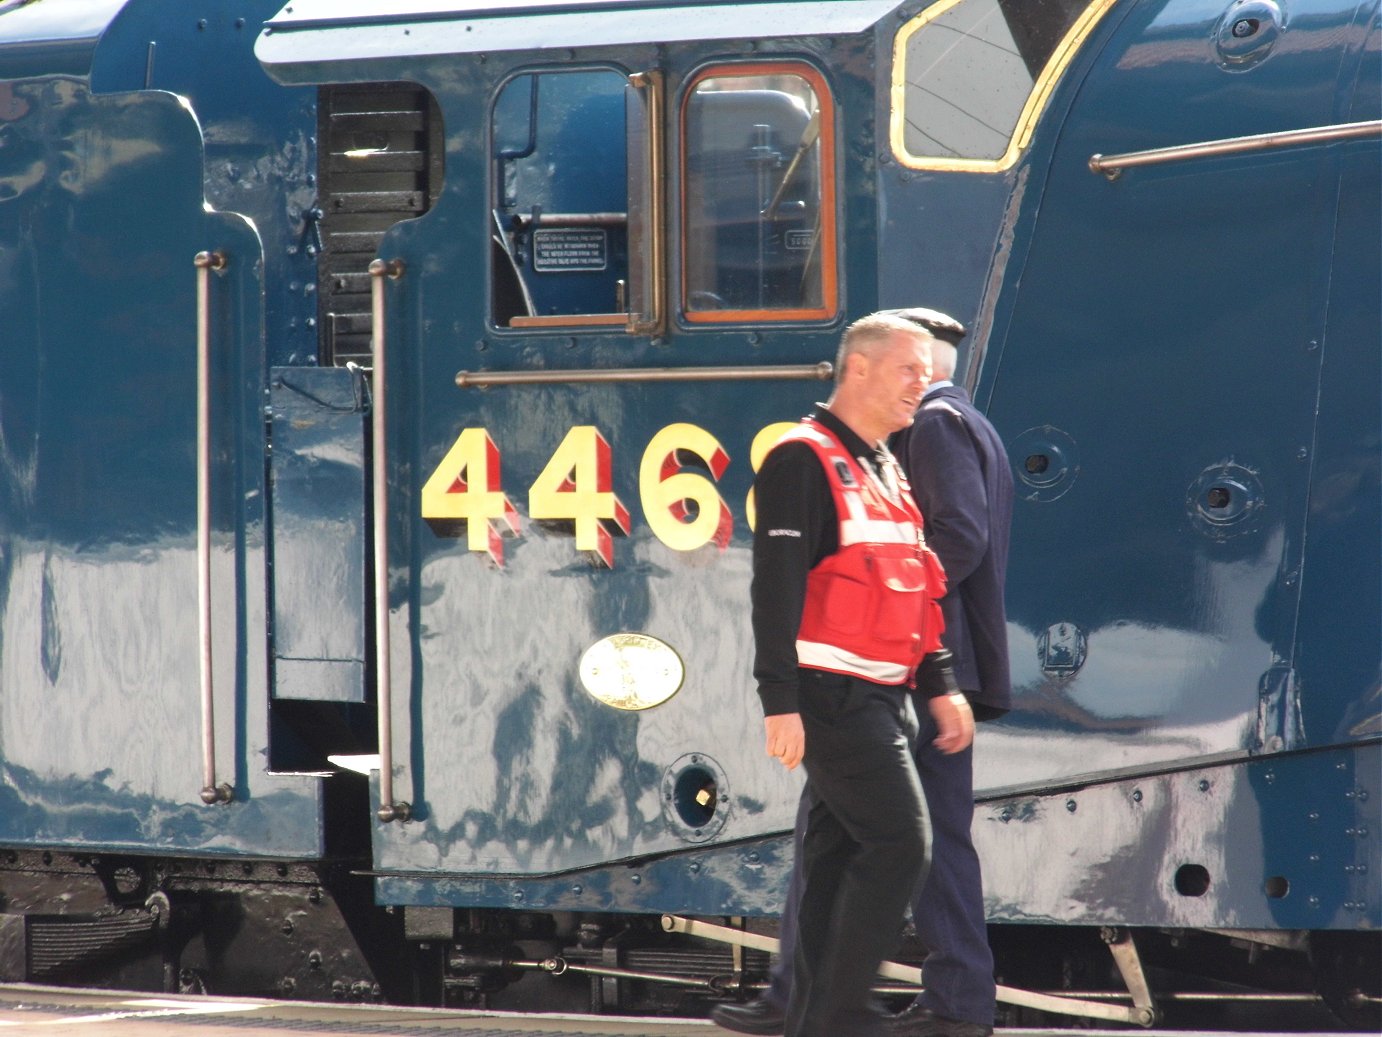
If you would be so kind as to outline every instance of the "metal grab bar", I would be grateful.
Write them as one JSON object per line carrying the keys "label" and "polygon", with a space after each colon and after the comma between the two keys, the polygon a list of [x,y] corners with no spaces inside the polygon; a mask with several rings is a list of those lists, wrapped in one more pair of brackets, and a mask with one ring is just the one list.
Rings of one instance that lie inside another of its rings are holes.
{"label": "metal grab bar", "polygon": [[[1131,1006],[1105,1004],[1017,989],[1001,985],[997,989],[997,1001],[1061,1014],[1116,1021],[1146,1027],[1155,1022],[1155,1011],[1150,1004],[1135,1004]],[[675,915],[662,915],[662,927],[664,931],[684,934],[773,953],[779,952],[779,941],[774,938]],[[905,982],[920,987],[922,983],[921,969],[886,961],[878,969],[879,976]]]}
{"label": "metal grab bar", "polygon": [[463,388],[508,385],[733,380],[830,380],[835,373],[832,362],[823,361],[817,364],[801,365],[656,368],[636,369],[601,369],[482,372],[460,371],[455,377],[456,386]]}
{"label": "metal grab bar", "polygon": [[1123,169],[1198,158],[1236,154],[1253,151],[1323,143],[1348,139],[1382,136],[1382,119],[1360,122],[1307,128],[1189,144],[1108,156],[1097,154],[1091,156],[1088,163],[1091,172],[1101,173],[1111,180],[1118,178]]}
{"label": "metal grab bar", "polygon": [[396,280],[402,276],[405,265],[399,260],[374,259],[368,269],[371,278],[373,339],[372,344],[372,445],[376,687],[380,765],[380,806],[376,814],[380,822],[405,821],[411,819],[411,805],[406,802],[395,802],[393,789],[392,712],[389,617],[387,461],[386,412],[386,327],[385,278]]}
{"label": "metal grab bar", "polygon": [[225,271],[228,258],[221,252],[201,251],[193,258],[197,273],[197,542],[200,692],[201,697],[203,784],[199,797],[206,804],[229,803],[234,797],[233,787],[226,783],[217,784],[216,776],[210,570],[210,473],[211,469],[210,314],[210,271]]}

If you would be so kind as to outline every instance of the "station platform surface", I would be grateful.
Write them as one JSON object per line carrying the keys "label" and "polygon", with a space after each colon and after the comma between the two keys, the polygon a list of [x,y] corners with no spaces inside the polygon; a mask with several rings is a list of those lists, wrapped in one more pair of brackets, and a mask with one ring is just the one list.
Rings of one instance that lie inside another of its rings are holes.
{"label": "station platform surface", "polygon": [[[297,1034],[318,1037],[570,1037],[708,1037],[727,1033],[707,1021],[576,1015],[522,1015],[461,1010],[275,1001],[264,999],[197,997],[0,984],[0,1037],[292,1037]],[[1121,1029],[1012,1029],[997,1030],[996,1037],[1061,1037],[1078,1033],[1079,1037],[1209,1037],[1204,1032]],[[1252,1037],[1277,1037],[1260,1030]],[[1299,1030],[1290,1037],[1306,1037]]]}

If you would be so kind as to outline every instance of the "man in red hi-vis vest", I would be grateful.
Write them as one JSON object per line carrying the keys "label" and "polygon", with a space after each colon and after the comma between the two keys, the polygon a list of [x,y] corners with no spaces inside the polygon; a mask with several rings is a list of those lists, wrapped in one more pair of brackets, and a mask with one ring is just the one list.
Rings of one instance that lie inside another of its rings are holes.
{"label": "man in red hi-vis vest", "polygon": [[972,739],[973,720],[940,644],[944,573],[922,538],[922,520],[898,465],[884,445],[889,435],[909,425],[930,377],[930,333],[903,318],[878,313],[850,325],[841,344],[833,396],[769,452],[755,483],[757,510],[752,597],[758,691],[764,707],[767,751],[790,768],[805,763],[809,806],[799,863],[804,879],[785,1032],[790,1037],[872,1037],[883,1034],[883,1019],[870,1004],[869,991],[879,965],[898,942],[900,919],[925,866],[928,833],[923,796],[909,744],[917,725],[909,699],[914,686],[940,729],[937,744],[956,752]]}

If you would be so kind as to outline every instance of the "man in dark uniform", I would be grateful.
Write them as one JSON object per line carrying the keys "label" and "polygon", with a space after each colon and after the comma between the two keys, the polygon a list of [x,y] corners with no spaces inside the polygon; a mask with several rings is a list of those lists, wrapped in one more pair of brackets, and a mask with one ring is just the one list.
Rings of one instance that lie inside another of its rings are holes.
{"label": "man in dark uniform", "polygon": [[934,702],[942,743],[957,749],[970,735],[959,719],[963,702],[940,644],[937,599],[943,592],[943,574],[921,539],[921,517],[884,440],[910,423],[929,378],[930,333],[898,317],[875,315],[852,324],[841,343],[835,394],[769,453],[755,483],[757,507],[752,595],[758,689],[765,711],[766,750],[791,769],[804,760],[809,777],[802,808],[808,813],[798,859],[801,887],[792,989],[784,1023],[788,1037],[873,1037],[884,1034],[884,1019],[870,1005],[869,991],[880,963],[897,943],[901,913],[922,875],[927,834],[922,793],[910,746],[917,724],[907,696],[910,682]]}
{"label": "man in dark uniform", "polygon": [[[913,494],[924,516],[927,542],[941,560],[947,575],[947,595],[940,601],[945,620],[944,644],[952,653],[956,678],[979,722],[999,717],[1012,707],[1004,589],[1014,494],[1013,479],[1003,443],[989,420],[972,405],[967,391],[951,382],[957,363],[956,345],[966,332],[958,322],[934,311],[915,309],[896,312],[929,328],[934,336],[932,380],[913,424],[899,434],[893,445],[911,480]],[[913,918],[920,940],[928,949],[923,971],[924,993],[897,1018],[897,1032],[942,1037],[986,1037],[992,1030],[996,1004],[992,954],[987,941],[980,863],[971,838],[974,802],[972,746],[952,755],[939,750],[924,716],[915,758],[928,805],[933,837],[931,869],[913,904]]]}
{"label": "man in dark uniform", "polygon": [[[949,589],[941,604],[947,626],[942,640],[956,658],[956,677],[978,720],[992,719],[1011,707],[1003,589],[1014,487],[1003,447],[990,423],[970,404],[967,393],[950,381],[964,327],[943,313],[919,308],[891,312],[927,329],[933,336],[933,380],[913,425],[899,433],[894,444],[912,478],[912,491],[924,516],[927,541],[946,568]],[[890,1024],[893,1032],[941,1037],[983,1037],[991,1032],[995,1009],[993,962],[987,941],[979,864],[970,835],[973,812],[972,750],[968,738],[947,741],[939,736],[945,727],[934,709],[918,710],[922,724],[914,753],[933,828],[932,863],[912,903],[913,920],[928,951],[924,972],[926,992]],[[796,903],[801,893],[800,867],[794,868],[782,922],[780,955],[766,995],[744,1006],[718,1005],[711,1017],[721,1026],[739,1033],[782,1035],[792,980],[790,964],[796,939]],[[797,819],[798,856],[809,807],[809,787]]]}

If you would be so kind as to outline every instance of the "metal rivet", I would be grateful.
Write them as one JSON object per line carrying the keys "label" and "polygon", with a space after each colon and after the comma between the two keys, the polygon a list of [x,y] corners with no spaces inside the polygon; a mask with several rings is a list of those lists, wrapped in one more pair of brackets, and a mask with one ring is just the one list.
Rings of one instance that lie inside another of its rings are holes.
{"label": "metal rivet", "polygon": [[1073,799],[1066,800],[1066,808],[1068,812],[1074,813],[1077,809],[1077,802]]}

